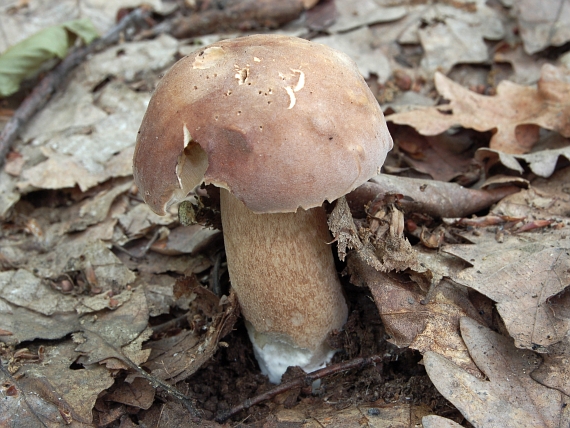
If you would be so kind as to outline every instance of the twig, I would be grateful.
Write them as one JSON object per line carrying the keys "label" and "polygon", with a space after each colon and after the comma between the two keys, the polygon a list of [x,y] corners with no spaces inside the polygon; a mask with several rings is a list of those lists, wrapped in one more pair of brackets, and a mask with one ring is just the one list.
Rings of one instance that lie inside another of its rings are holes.
{"label": "twig", "polygon": [[269,400],[282,393],[295,388],[309,386],[316,380],[336,373],[353,369],[360,369],[369,365],[373,365],[382,362],[382,357],[378,355],[356,358],[348,361],[332,365],[319,370],[315,371],[281,384],[253,398],[245,400],[244,402],[226,412],[221,413],[216,417],[216,421],[221,423],[238,413],[264,401]]}
{"label": "twig", "polygon": [[[121,350],[108,343],[100,334],[92,330],[84,329],[81,334],[89,341],[99,344],[99,348],[104,347],[108,357],[113,357],[123,362],[140,376],[147,380],[153,388],[161,388],[169,395],[177,399],[193,417],[201,417],[200,413],[197,409],[192,399],[181,392],[175,387],[169,384],[155,376],[147,372],[142,368],[123,354]],[[87,355],[92,351],[79,348],[75,349],[79,352],[83,352]]]}
{"label": "twig", "polygon": [[155,335],[163,333],[175,327],[183,321],[187,321],[188,315],[189,314],[185,314],[180,316],[161,324],[152,327],[153,333],[153,335]]}
{"label": "twig", "polygon": [[277,28],[298,18],[304,10],[303,2],[298,0],[242,0],[220,9],[214,7],[210,9],[194,13],[189,16],[183,16],[167,22],[163,25],[158,26],[153,30],[171,33],[176,38],[185,38],[222,31],[237,31],[253,30],[263,28]]}
{"label": "twig", "polygon": [[0,169],[4,165],[6,156],[12,145],[20,133],[23,126],[28,123],[36,112],[43,107],[55,92],[59,89],[70,72],[77,66],[85,60],[87,56],[103,49],[117,42],[126,29],[131,26],[139,26],[147,20],[151,12],[143,8],[138,8],[124,17],[119,23],[104,36],[96,40],[87,46],[79,48],[67,56],[55,69],[48,73],[25,99],[5,126],[0,135]]}

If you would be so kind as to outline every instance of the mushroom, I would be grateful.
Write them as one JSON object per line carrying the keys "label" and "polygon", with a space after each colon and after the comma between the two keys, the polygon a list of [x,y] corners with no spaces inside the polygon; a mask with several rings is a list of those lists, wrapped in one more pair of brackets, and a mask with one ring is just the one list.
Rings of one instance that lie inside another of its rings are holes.
{"label": "mushroom", "polygon": [[203,183],[219,186],[222,223],[230,281],[237,295],[260,368],[273,383],[278,383],[288,366],[299,366],[307,372],[323,367],[335,353],[326,340],[330,331],[342,329],[347,317],[347,307],[335,266],[323,202],[340,198],[379,172],[392,143],[381,109],[352,60],[346,55],[323,45],[297,38],[278,35],[255,35],[214,43],[177,62],[160,81],[151,99],[140,128],[134,155],[134,178],[144,199],[157,214],[164,214],[169,205],[184,200],[195,187]]}

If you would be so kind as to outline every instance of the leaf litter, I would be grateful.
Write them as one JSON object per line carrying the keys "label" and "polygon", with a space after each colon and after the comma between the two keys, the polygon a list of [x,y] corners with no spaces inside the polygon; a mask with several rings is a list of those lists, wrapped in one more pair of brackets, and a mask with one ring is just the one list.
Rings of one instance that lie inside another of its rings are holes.
{"label": "leaf litter", "polygon": [[470,353],[480,369],[484,372],[488,379],[478,379],[467,373],[446,359],[434,352],[429,352],[424,355],[424,363],[431,378],[438,388],[464,415],[475,427],[502,427],[509,426],[532,427],[556,427],[568,424],[568,397],[553,389],[547,388],[534,381],[529,374],[539,365],[539,357],[533,352],[516,348],[508,338],[480,325],[468,318],[462,318],[461,323],[461,332]]}
{"label": "leaf litter", "polygon": [[[352,312],[344,331],[330,340],[343,350],[334,357],[337,363],[357,356],[382,355],[382,365],[327,378],[317,395],[300,387],[241,413],[239,418],[282,426],[314,420],[321,424],[374,425],[381,420],[410,426],[424,417],[424,426],[552,426],[569,421],[564,405],[568,399],[568,266],[567,241],[568,212],[568,70],[540,50],[564,44],[565,1],[538,26],[527,12],[539,9],[539,2],[525,0],[525,8],[505,2],[466,1],[402,4],[381,0],[356,4],[338,1],[311,9],[312,20],[322,26],[315,40],[329,43],[354,56],[378,100],[399,112],[388,116],[396,145],[382,174],[331,207],[330,223]],[[253,362],[234,295],[229,293],[220,233],[199,225],[181,227],[174,208],[166,217],[157,217],[142,203],[130,177],[134,136],[159,75],[179,57],[209,39],[176,40],[165,33],[149,40],[125,41],[92,56],[73,73],[67,86],[26,127],[0,175],[0,337],[3,368],[2,397],[14,426],[63,425],[136,426],[136,421],[147,424],[215,426],[214,416],[267,390],[268,385]],[[280,30],[298,35],[307,30],[302,19]],[[22,16],[18,8],[0,21],[14,23]],[[450,80],[459,76],[462,82],[486,82],[466,88]],[[533,64],[533,72],[521,73],[521,64]],[[506,61],[514,68],[508,72],[497,63]],[[433,384],[461,413],[439,396]],[[427,372],[416,364],[422,354]],[[435,106],[416,109],[417,103]],[[547,39],[543,28],[552,28]]]}

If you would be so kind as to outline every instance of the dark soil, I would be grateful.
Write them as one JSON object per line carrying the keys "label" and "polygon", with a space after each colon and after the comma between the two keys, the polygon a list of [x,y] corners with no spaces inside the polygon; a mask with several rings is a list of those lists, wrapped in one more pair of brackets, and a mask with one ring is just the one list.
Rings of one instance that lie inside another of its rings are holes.
{"label": "dark soil", "polygon": [[[357,370],[337,373],[322,380],[321,388],[314,395],[310,388],[291,390],[259,405],[254,406],[238,414],[229,421],[232,426],[245,424],[249,426],[267,426],[263,423],[278,407],[292,408],[301,403],[310,402],[312,406],[334,403],[334,408],[340,410],[351,406],[369,403],[418,405],[429,409],[434,413],[462,422],[464,418],[437,392],[420,363],[422,355],[409,349],[400,349],[386,341],[386,335],[375,305],[366,289],[355,287],[347,284],[347,292],[351,313],[344,331],[331,338],[332,342],[343,347],[335,356],[332,363],[337,363],[364,356],[382,355],[382,363]],[[186,390],[195,400],[205,420],[212,420],[219,414],[274,387],[259,370],[243,323],[239,322],[233,332],[223,339],[229,346],[220,348],[211,361],[190,378],[178,385],[180,391]],[[293,370],[284,375],[299,375]]]}

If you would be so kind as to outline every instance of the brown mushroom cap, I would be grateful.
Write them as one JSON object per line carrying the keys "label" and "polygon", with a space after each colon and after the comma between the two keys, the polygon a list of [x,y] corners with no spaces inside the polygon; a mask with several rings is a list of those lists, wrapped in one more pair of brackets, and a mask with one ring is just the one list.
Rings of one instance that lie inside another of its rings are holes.
{"label": "brown mushroom cap", "polygon": [[177,62],[160,82],[150,102],[139,132],[134,158],[134,172],[135,180],[145,200],[155,212],[163,215],[167,206],[183,199],[192,189],[203,181],[229,190],[252,211],[257,213],[288,212],[319,206],[326,200],[332,201],[349,192],[378,173],[392,144],[382,112],[353,61],[347,56],[326,46],[297,38],[277,35],[255,35],[215,43]]}

